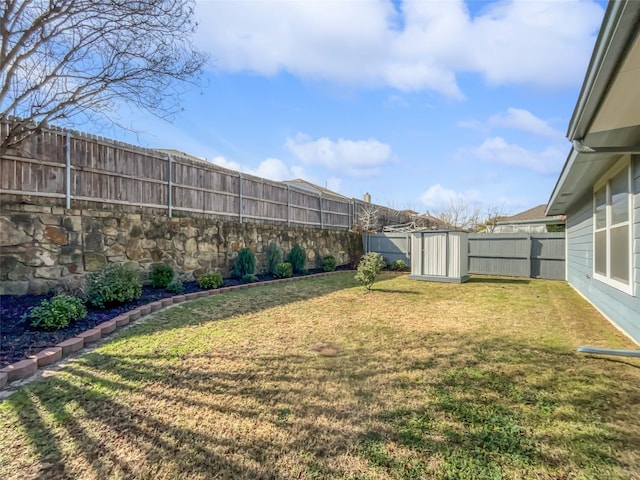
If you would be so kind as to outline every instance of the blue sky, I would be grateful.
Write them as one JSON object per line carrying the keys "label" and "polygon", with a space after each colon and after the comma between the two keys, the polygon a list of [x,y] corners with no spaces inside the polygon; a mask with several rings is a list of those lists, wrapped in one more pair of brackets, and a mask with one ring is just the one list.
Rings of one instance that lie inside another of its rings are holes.
{"label": "blue sky", "polygon": [[462,1],[314,0],[197,0],[196,15],[200,26],[194,42],[211,56],[200,87],[184,94],[182,111],[170,124],[141,112],[122,112],[120,121],[139,132],[135,134],[115,129],[100,133],[146,147],[174,148],[227,167],[280,181],[300,177],[356,198],[369,191],[375,203],[437,214],[453,198],[461,198],[484,211],[495,207],[506,213],[515,213],[547,201],[571,146],[564,137],[604,12],[605,3],[586,0],[469,2]]}

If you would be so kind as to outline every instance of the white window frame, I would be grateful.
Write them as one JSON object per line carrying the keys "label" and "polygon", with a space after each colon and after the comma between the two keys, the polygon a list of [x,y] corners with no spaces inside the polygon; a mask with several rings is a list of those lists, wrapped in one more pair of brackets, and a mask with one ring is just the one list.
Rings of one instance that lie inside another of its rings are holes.
{"label": "white window frame", "polygon": [[[606,173],[593,187],[592,205],[593,213],[593,229],[592,234],[593,246],[592,250],[593,254],[592,270],[593,278],[621,291],[633,296],[635,280],[633,275],[634,271],[633,265],[634,259],[634,245],[633,241],[634,215],[631,160],[630,156],[625,156],[610,169]],[[628,285],[611,277],[611,227],[612,211],[610,187],[612,179],[623,171],[626,171],[627,179],[627,196],[629,217],[626,222],[616,224],[616,227],[628,225],[629,265],[629,270],[628,275],[629,281]],[[601,231],[606,230],[606,275],[596,272],[596,231]],[[602,187],[606,187],[606,224],[605,228],[596,230],[596,194]]]}

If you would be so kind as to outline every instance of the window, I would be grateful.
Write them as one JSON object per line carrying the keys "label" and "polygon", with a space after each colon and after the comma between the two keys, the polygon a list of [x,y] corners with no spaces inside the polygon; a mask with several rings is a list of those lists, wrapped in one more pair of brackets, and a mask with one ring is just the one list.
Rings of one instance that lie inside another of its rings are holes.
{"label": "window", "polygon": [[594,220],[594,261],[593,266],[595,278],[623,291],[632,294],[632,271],[631,232],[632,220],[631,169],[627,160],[622,168],[618,166],[597,185],[594,194],[593,210]]}

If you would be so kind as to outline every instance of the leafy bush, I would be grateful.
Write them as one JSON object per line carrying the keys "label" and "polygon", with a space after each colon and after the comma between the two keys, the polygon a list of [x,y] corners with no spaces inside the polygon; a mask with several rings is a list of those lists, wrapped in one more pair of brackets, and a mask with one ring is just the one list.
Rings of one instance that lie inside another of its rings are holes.
{"label": "leafy bush", "polygon": [[57,295],[48,300],[43,300],[39,306],[31,308],[27,316],[31,321],[31,326],[43,329],[60,329],[65,327],[72,322],[86,317],[87,311],[81,299],[68,295]]}
{"label": "leafy bush", "polygon": [[266,262],[265,269],[266,273],[275,274],[278,263],[282,263],[282,251],[276,242],[271,241],[268,245],[265,251],[265,256]]}
{"label": "leafy bush", "polygon": [[233,275],[239,278],[243,278],[246,275],[253,275],[255,272],[255,256],[252,250],[246,247],[244,247],[238,251],[238,255],[234,266]]}
{"label": "leafy bush", "polygon": [[292,276],[293,274],[293,269],[291,264],[287,262],[281,262],[283,263],[279,263],[276,267],[275,275],[279,278],[288,278]]}
{"label": "leafy bush", "polygon": [[167,285],[166,289],[168,292],[175,293],[181,293],[184,291],[184,287],[183,283],[180,279],[176,278],[178,279],[173,280]]}
{"label": "leafy bush", "polygon": [[364,285],[367,290],[370,290],[377,276],[385,266],[385,263],[382,255],[376,252],[370,252],[363,256],[357,268],[357,272],[355,278],[358,282]]}
{"label": "leafy bush", "polygon": [[331,255],[330,255],[323,257],[322,263],[322,267],[323,271],[327,272],[334,271],[336,267],[336,262],[337,264],[335,257]]}
{"label": "leafy bush", "polygon": [[294,273],[306,273],[305,267],[306,261],[306,254],[304,250],[299,244],[295,244],[289,254],[287,258],[287,262],[291,264]]}
{"label": "leafy bush", "polygon": [[253,283],[258,281],[258,277],[256,275],[252,274],[247,274],[242,277],[243,282],[248,283]]}
{"label": "leafy bush", "polygon": [[220,272],[212,272],[214,273],[205,274],[199,277],[197,281],[199,286],[203,289],[213,289],[218,288],[223,285],[223,280],[222,276]]}
{"label": "leafy bush", "polygon": [[155,288],[166,288],[172,281],[174,276],[174,272],[173,268],[169,265],[162,263],[161,264],[157,264],[152,267],[151,277],[152,281],[152,286]]}
{"label": "leafy bush", "polygon": [[398,271],[407,269],[407,265],[402,259],[398,259],[398,260],[393,261],[390,266],[391,270],[395,270]]}
{"label": "leafy bush", "polygon": [[139,298],[142,293],[142,285],[137,273],[129,266],[122,264],[110,264],[100,270],[94,273],[89,276],[88,281],[87,302],[95,307],[104,308],[110,304],[122,303]]}

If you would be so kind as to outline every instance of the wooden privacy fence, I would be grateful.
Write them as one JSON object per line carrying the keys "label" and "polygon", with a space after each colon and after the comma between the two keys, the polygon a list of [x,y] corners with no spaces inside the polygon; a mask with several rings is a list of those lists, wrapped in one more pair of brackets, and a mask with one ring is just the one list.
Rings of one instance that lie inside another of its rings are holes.
{"label": "wooden privacy fence", "polygon": [[[7,196],[47,198],[49,202],[72,208],[92,205],[101,207],[120,206],[124,209],[146,209],[154,212],[163,211],[170,216],[177,212],[261,223],[284,223],[291,225],[327,228],[350,228],[359,222],[359,216],[365,203],[359,200],[297,187],[286,183],[272,181],[226,169],[202,160],[137,147],[103,138],[51,127],[29,137],[10,149],[0,160],[0,193]],[[389,223],[400,223],[406,220],[402,212],[380,206],[376,206]],[[0,134],[7,136],[9,129],[7,122],[1,122]]]}
{"label": "wooden privacy fence", "polygon": [[[468,273],[565,280],[565,233],[560,233],[514,234],[468,234]],[[400,258],[410,265],[411,249],[411,233],[391,233],[367,234],[363,239],[365,252],[375,251],[382,254],[388,263]]]}

